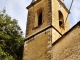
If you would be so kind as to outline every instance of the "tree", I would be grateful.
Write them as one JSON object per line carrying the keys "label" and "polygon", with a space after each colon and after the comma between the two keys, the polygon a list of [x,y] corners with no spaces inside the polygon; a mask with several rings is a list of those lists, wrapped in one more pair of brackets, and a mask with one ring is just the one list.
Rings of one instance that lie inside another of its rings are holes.
{"label": "tree", "polygon": [[14,60],[14,58],[6,52],[4,52],[1,48],[0,46],[0,60]]}
{"label": "tree", "polygon": [[[11,60],[14,59],[12,60],[21,60],[22,58],[23,46],[24,40],[23,42],[24,38],[22,35],[22,32],[20,26],[18,25],[18,21],[15,19],[11,19],[11,18],[7,13],[6,15],[6,11],[4,8],[3,11],[0,12],[0,51],[4,52],[2,53],[5,53],[1,55],[0,53],[0,56],[3,56],[4,55],[5,56],[4,59],[9,60],[11,59],[8,59],[11,58],[13,58]],[[5,57],[10,57],[8,58],[7,58]],[[1,57],[0,58],[1,60]],[[3,60],[3,59],[2,58],[2,60]]]}

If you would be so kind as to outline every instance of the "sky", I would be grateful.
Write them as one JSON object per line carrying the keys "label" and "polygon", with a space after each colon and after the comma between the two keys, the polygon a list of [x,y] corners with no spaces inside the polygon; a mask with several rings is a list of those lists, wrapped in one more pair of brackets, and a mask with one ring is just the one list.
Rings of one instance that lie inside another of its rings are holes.
{"label": "sky", "polygon": [[[28,11],[27,11],[26,7],[30,4],[32,0],[0,0],[0,10],[2,10],[5,6],[6,10],[6,13],[12,17],[13,20],[14,18],[18,20],[18,23],[21,28],[23,32],[23,35],[25,35],[26,28],[27,16]],[[69,16],[70,27],[74,26],[79,20],[80,22],[80,0],[74,0],[71,10]],[[72,0],[64,0],[64,3],[69,10],[71,3]]]}

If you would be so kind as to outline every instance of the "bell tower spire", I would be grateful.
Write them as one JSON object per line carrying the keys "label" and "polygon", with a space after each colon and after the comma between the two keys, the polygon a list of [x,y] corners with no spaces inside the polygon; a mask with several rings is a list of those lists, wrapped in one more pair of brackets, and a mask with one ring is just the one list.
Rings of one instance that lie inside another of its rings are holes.
{"label": "bell tower spire", "polygon": [[31,4],[32,3],[33,3],[37,0],[32,0]]}

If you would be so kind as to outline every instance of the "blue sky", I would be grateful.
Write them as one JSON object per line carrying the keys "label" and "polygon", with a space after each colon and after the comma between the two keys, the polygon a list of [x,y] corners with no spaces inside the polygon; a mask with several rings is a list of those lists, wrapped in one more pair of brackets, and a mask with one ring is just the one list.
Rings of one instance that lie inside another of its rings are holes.
{"label": "blue sky", "polygon": [[[26,26],[27,18],[27,12],[26,7],[30,4],[32,0],[0,0],[0,10],[2,10],[5,6],[6,8],[6,13],[8,14],[13,18],[17,19],[18,21],[18,23],[22,29],[22,30],[24,33],[23,34],[25,35]],[[69,14],[70,27],[71,27],[77,23],[79,20],[80,22],[80,0],[74,0],[73,7],[72,5],[70,16]],[[64,2],[68,9],[69,9],[70,5],[72,0],[64,0]]]}

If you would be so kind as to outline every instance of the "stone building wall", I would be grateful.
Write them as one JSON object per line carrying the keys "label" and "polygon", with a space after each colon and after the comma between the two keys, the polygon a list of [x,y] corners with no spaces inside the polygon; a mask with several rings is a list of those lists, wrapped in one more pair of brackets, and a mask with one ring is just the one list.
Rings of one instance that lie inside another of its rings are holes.
{"label": "stone building wall", "polygon": [[51,43],[51,29],[48,29],[48,30],[41,32],[43,33],[38,34],[35,36],[26,41],[24,45],[24,49],[23,60],[50,60],[51,58],[51,48],[52,44]]}
{"label": "stone building wall", "polygon": [[52,60],[80,60],[80,21],[79,24],[78,24],[75,26],[69,31],[64,35],[63,36],[62,38],[58,39],[58,42],[57,40],[54,44],[53,42],[52,51],[52,56],[53,56]]}
{"label": "stone building wall", "polygon": [[[70,29],[69,24],[69,20],[67,16],[69,13],[69,12],[65,5],[59,0],[51,0],[51,5],[52,3],[51,7],[52,6],[51,10],[52,8],[52,25],[59,31],[63,34]],[[59,23],[59,13],[58,13],[60,10],[63,15],[63,17],[64,23],[63,21],[64,25],[64,29],[62,28],[60,28]],[[67,18],[67,19],[66,20],[66,18]]]}
{"label": "stone building wall", "polygon": [[[51,0],[39,0],[39,2],[32,4],[31,5],[30,9],[29,7],[28,9],[28,13],[27,26],[26,33],[26,37],[30,36],[37,32],[50,25],[51,21],[50,23],[51,19],[51,13],[50,8],[51,10],[50,1]],[[42,25],[34,27],[36,26],[34,25],[38,25],[37,24],[36,22],[38,18],[37,14],[40,9],[42,9]]]}

